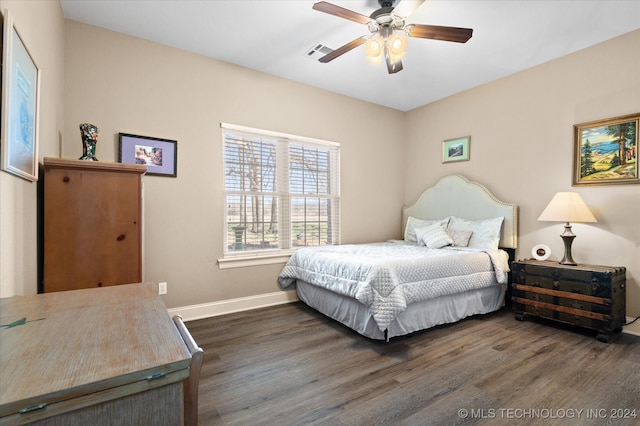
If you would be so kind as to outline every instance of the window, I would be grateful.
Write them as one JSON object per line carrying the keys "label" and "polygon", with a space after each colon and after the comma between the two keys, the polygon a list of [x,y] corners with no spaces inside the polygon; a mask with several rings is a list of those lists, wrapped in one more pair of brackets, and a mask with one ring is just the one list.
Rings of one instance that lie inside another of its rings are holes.
{"label": "window", "polygon": [[225,202],[225,258],[250,256],[255,257],[286,254],[299,247],[339,244],[339,144],[302,137],[232,125],[223,123]]}

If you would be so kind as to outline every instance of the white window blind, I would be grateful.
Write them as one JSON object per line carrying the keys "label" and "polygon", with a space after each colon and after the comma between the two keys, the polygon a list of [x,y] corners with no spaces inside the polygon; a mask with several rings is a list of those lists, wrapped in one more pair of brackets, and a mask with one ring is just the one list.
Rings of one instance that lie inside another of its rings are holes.
{"label": "white window blind", "polygon": [[287,251],[300,247],[339,244],[340,164],[339,147],[337,143],[222,123],[222,135],[224,150],[225,214],[225,256],[262,255],[267,253]]}

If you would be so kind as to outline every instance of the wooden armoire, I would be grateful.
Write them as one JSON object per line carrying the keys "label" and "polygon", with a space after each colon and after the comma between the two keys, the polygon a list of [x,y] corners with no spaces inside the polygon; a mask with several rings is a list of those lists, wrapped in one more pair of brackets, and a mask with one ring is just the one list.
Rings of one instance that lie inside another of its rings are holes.
{"label": "wooden armoire", "polygon": [[85,161],[54,158],[43,158],[44,193],[43,198],[43,292],[50,292],[142,282],[142,248],[143,186],[142,177],[146,171],[146,165],[138,165],[97,161]]}

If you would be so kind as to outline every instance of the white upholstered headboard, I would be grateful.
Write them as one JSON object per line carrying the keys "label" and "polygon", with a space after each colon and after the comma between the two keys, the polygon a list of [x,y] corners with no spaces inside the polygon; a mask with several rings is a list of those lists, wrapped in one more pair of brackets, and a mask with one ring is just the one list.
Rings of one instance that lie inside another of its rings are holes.
{"label": "white upholstered headboard", "polygon": [[455,216],[470,220],[477,220],[504,217],[499,246],[505,248],[517,248],[517,233],[518,227],[517,206],[513,203],[502,202],[493,196],[489,190],[479,183],[472,182],[459,175],[450,175],[442,178],[433,186],[426,189],[414,204],[403,209],[402,220],[402,229],[403,233],[409,216],[424,220],[431,219],[439,219],[449,216]]}

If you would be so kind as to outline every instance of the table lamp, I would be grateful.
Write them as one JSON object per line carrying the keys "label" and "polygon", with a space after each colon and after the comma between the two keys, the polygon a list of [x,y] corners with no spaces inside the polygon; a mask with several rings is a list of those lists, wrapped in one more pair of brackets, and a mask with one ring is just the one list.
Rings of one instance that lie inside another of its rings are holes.
{"label": "table lamp", "polygon": [[565,227],[564,232],[560,235],[564,242],[564,256],[560,263],[566,265],[578,265],[573,259],[571,253],[571,248],[573,240],[576,236],[572,231],[570,222],[584,223],[597,221],[580,195],[574,192],[558,192],[553,198],[544,210],[538,219],[540,221],[550,221],[565,222]]}

